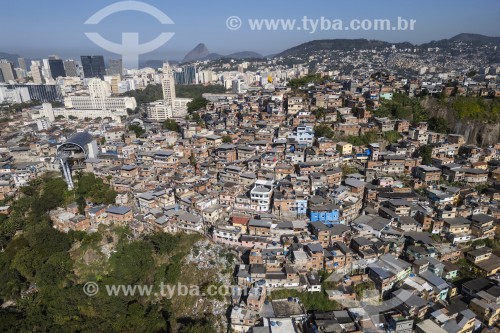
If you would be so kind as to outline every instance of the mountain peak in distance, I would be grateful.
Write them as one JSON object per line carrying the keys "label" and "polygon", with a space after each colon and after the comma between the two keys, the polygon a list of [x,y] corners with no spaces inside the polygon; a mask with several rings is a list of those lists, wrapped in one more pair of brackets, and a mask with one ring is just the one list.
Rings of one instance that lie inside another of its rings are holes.
{"label": "mountain peak in distance", "polygon": [[199,60],[204,58],[208,56],[209,55],[209,51],[205,44],[203,43],[199,43],[196,47],[189,52],[184,58],[182,62],[189,62]]}

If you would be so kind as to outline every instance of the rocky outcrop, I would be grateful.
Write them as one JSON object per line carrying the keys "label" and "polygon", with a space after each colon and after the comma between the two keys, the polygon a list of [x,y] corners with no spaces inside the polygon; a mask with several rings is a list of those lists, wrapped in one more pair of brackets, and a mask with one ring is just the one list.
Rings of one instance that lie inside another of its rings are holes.
{"label": "rocky outcrop", "polygon": [[488,123],[484,121],[478,120],[461,119],[457,116],[456,112],[447,105],[440,103],[436,100],[429,98],[421,102],[422,104],[429,112],[429,117],[441,117],[447,120],[452,133],[455,133],[463,135],[467,143],[483,147],[488,147],[500,142],[500,123]]}
{"label": "rocky outcrop", "polygon": [[209,51],[205,45],[206,44],[200,43],[192,50],[185,56],[182,62],[189,62],[199,60],[204,58],[208,56],[209,55]]}

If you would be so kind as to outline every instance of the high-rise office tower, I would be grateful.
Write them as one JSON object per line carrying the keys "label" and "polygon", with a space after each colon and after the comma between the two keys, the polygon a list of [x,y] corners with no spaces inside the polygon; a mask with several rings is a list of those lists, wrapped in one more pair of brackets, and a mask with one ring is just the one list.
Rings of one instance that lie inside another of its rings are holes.
{"label": "high-rise office tower", "polygon": [[174,73],[175,84],[184,85],[196,84],[197,82],[197,70],[195,65],[189,65],[183,67]]}
{"label": "high-rise office tower", "polygon": [[43,77],[46,82],[50,82],[52,81],[52,77],[50,71],[49,59],[42,59],[42,69],[41,67]]}
{"label": "high-rise office tower", "polygon": [[104,60],[103,56],[81,56],[82,66],[85,78],[89,78],[98,77],[102,79],[106,75],[105,68]]}
{"label": "high-rise office tower", "polygon": [[26,64],[26,62],[25,58],[20,57],[19,59],[18,57],[18,61],[19,67],[25,71],[28,71]]}
{"label": "high-rise office tower", "polygon": [[63,60],[59,59],[50,59],[48,60],[51,76],[53,79],[57,79],[59,77],[64,77],[66,76],[66,72],[65,72]]}
{"label": "high-rise office tower", "polygon": [[13,81],[17,78],[15,73],[13,64],[5,59],[1,59],[0,62],[0,69],[2,72],[4,81],[6,82]]}
{"label": "high-rise office tower", "polygon": [[73,60],[68,60],[64,61],[64,68],[67,77],[77,77],[79,76],[76,62]]}
{"label": "high-rise office tower", "polygon": [[109,62],[109,66],[107,72],[108,75],[113,76],[119,75],[121,77],[123,73],[122,59],[110,59]]}
{"label": "high-rise office tower", "polygon": [[184,69],[185,75],[187,83],[188,84],[196,84],[197,82],[196,83],[197,70],[195,65],[191,65],[184,67]]}
{"label": "high-rise office tower", "polygon": [[36,84],[43,84],[44,82],[43,74],[42,73],[42,69],[39,62],[35,61],[32,61],[32,64],[30,68],[31,74],[32,79],[33,77],[33,82]]}
{"label": "high-rise office tower", "polygon": [[2,70],[0,68],[0,82],[5,82],[5,81]]}
{"label": "high-rise office tower", "polygon": [[173,106],[173,102],[176,96],[175,89],[175,84],[173,74],[168,62],[166,62],[163,66],[162,88],[163,92],[163,98],[165,102],[165,105],[172,107]]}

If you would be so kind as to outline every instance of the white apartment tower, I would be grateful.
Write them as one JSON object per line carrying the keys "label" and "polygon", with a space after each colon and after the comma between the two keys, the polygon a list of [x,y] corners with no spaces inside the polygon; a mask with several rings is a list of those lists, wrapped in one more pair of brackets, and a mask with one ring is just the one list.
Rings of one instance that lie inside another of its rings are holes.
{"label": "white apartment tower", "polygon": [[0,59],[0,70],[2,71],[3,77],[5,82],[13,81],[16,80],[16,74],[14,70],[13,64],[5,59]]}
{"label": "white apartment tower", "polygon": [[167,61],[163,66],[162,88],[163,92],[163,98],[167,107],[173,107],[173,103],[176,96],[175,89],[175,85],[173,73],[171,68],[168,63]]}
{"label": "white apartment tower", "polygon": [[191,102],[192,99],[186,98],[176,98],[174,77],[172,69],[166,61],[163,66],[163,74],[161,79],[163,94],[163,99],[149,104],[147,110],[148,118],[155,121],[163,121],[172,118],[184,118],[187,113],[187,103]]}
{"label": "white apartment tower", "polygon": [[37,61],[32,61],[31,68],[30,66],[31,75],[35,84],[42,84],[44,83],[44,79],[42,74],[42,70],[39,62]]}

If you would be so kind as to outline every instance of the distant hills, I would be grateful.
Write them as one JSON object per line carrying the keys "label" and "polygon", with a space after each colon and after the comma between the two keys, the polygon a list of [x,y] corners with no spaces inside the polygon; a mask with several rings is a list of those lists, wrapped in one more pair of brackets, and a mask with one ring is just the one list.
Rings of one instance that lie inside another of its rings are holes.
{"label": "distant hills", "polygon": [[269,58],[293,56],[302,56],[310,54],[314,52],[326,50],[342,50],[346,51],[355,49],[360,50],[382,49],[394,46],[398,49],[419,48],[424,49],[433,47],[437,47],[445,49],[457,44],[457,42],[462,42],[471,43],[478,46],[488,44],[500,46],[500,37],[491,37],[478,34],[462,33],[450,38],[434,41],[418,45],[407,42],[394,43],[380,40],[356,39],[334,39],[314,40],[293,47],[276,54],[270,55],[265,57],[258,53],[249,51],[240,52],[227,55],[223,55],[216,53],[210,53],[205,44],[200,43],[184,57],[182,63],[197,61],[214,60],[225,58],[243,59],[248,58]]}
{"label": "distant hills", "polygon": [[11,54],[3,52],[0,52],[0,59],[5,59],[13,63],[17,66],[18,66],[18,60],[16,59],[20,58],[20,56],[16,54]]}
{"label": "distant hills", "polygon": [[205,44],[201,43],[196,46],[196,47],[186,54],[186,55],[182,61],[183,62],[189,62],[198,60],[206,58],[209,54],[210,54],[208,49]]}
{"label": "distant hills", "polygon": [[500,46],[500,37],[491,37],[478,34],[465,33],[461,33],[451,38],[434,41],[420,45],[420,47],[426,48],[431,47],[436,47],[445,48],[450,47],[451,44],[458,42],[465,42],[480,46],[481,45],[490,44]]}
{"label": "distant hills", "polygon": [[[500,46],[500,37],[491,37],[479,34],[466,33],[462,33],[447,39],[435,40],[425,43],[419,45],[408,42],[393,43],[379,40],[357,39],[334,39],[314,40],[293,47],[276,54],[265,56],[255,52],[249,51],[238,52],[227,55],[223,55],[216,53],[211,53],[203,42],[199,44],[189,52],[185,56],[181,63],[197,61],[214,60],[225,58],[241,59],[256,58],[269,58],[295,56],[298,57],[308,55],[314,52],[326,50],[366,50],[387,48],[393,45],[398,49],[413,48],[427,49],[428,48],[438,47],[444,49],[457,45],[457,43],[462,42],[478,46],[490,44],[496,46]],[[0,52],[0,59],[6,59],[12,62],[17,66],[19,55],[4,52]],[[162,67],[163,60],[149,60],[141,63],[141,67],[147,67],[158,68]],[[173,64],[178,61],[168,61]]]}
{"label": "distant hills", "polygon": [[360,50],[365,49],[376,49],[390,47],[393,45],[398,49],[411,48],[428,48],[433,47],[446,48],[450,47],[458,42],[465,42],[480,46],[480,45],[491,44],[500,46],[500,37],[490,37],[478,34],[462,33],[451,38],[433,41],[419,45],[407,42],[393,43],[378,40],[356,39],[337,39],[315,40],[298,45],[275,55],[274,57],[299,56],[317,51],[328,50],[351,50],[356,49]]}
{"label": "distant hills", "polygon": [[326,40],[315,40],[298,45],[275,55],[277,57],[295,56],[300,54],[314,52],[314,51],[331,50],[342,50],[365,49],[370,49],[390,47],[395,44],[397,48],[410,48],[414,46],[409,42],[397,43],[391,43],[377,40],[357,39],[328,39]]}
{"label": "distant hills", "polygon": [[210,53],[208,49],[205,44],[201,43],[189,52],[188,52],[182,61],[183,63],[197,61],[212,60],[216,60],[222,58],[233,58],[237,59],[254,58],[263,58],[262,55],[255,52],[247,51],[240,52],[234,53],[227,55],[223,55],[216,53]]}

